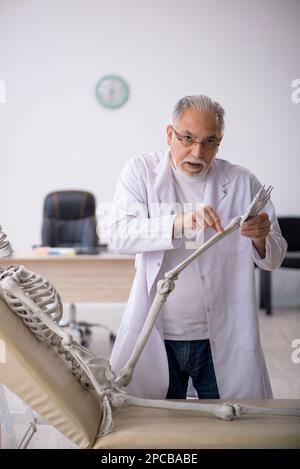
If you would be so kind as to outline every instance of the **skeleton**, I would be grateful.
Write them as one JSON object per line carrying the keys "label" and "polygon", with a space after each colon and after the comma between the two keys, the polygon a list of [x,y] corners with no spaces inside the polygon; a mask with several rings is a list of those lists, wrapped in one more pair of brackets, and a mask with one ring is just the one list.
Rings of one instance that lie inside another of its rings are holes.
{"label": "skeleton", "polygon": [[263,187],[254,199],[246,213],[242,216],[232,220],[222,233],[217,234],[174,269],[165,274],[165,279],[159,281],[157,287],[157,293],[133,352],[126,365],[116,377],[107,359],[99,358],[73,340],[72,336],[59,326],[59,322],[62,316],[63,308],[59,294],[51,283],[39,275],[29,271],[24,266],[14,265],[0,270],[0,295],[14,313],[20,317],[23,322],[35,336],[39,340],[43,341],[61,357],[83,387],[96,395],[103,412],[99,436],[104,436],[110,432],[113,424],[112,415],[112,408],[123,406],[137,406],[168,409],[190,410],[200,412],[210,413],[224,420],[232,420],[246,414],[269,414],[295,416],[300,416],[300,409],[287,409],[258,407],[236,403],[208,404],[145,399],[137,398],[129,395],[125,392],[124,388],[131,380],[133,370],[149,336],[162,305],[175,286],[174,281],[185,267],[209,247],[236,229],[250,217],[256,215],[266,203],[270,196],[271,188],[266,189]]}

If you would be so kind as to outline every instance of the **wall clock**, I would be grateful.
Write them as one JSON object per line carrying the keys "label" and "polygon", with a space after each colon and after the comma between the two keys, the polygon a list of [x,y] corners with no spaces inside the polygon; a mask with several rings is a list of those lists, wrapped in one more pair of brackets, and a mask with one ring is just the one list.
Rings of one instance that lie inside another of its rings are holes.
{"label": "wall clock", "polygon": [[114,109],[119,108],[127,102],[129,95],[129,88],[127,83],[124,79],[117,75],[106,75],[97,82],[96,87],[96,94],[97,98],[101,105],[107,108]]}

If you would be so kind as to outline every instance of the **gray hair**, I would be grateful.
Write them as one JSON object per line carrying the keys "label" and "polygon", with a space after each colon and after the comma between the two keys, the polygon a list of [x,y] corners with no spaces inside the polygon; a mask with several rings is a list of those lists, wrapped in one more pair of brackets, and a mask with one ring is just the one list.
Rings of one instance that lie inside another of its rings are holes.
{"label": "gray hair", "polygon": [[225,112],[223,108],[219,103],[214,101],[209,97],[205,95],[191,95],[183,98],[178,101],[175,106],[172,115],[172,122],[176,121],[187,109],[192,108],[201,111],[214,113],[216,115],[219,125],[220,130],[223,131],[224,127],[224,118]]}

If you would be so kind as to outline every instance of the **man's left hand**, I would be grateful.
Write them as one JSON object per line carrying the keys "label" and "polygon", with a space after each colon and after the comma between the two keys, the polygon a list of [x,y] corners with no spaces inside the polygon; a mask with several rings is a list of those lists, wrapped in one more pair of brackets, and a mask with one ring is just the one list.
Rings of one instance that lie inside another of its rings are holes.
{"label": "man's left hand", "polygon": [[258,215],[250,218],[240,227],[240,234],[251,239],[254,246],[260,255],[261,257],[265,257],[265,241],[270,231],[271,221],[270,223],[269,217],[267,213],[262,213]]}

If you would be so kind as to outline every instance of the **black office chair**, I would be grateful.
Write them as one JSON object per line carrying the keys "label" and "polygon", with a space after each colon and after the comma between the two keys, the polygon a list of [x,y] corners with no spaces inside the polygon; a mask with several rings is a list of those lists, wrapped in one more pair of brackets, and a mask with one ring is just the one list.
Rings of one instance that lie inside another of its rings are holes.
{"label": "black office chair", "polygon": [[[96,213],[96,206],[95,197],[90,193],[85,191],[71,190],[53,192],[47,195],[44,202],[43,220],[42,229],[42,245],[52,247],[74,247],[78,253],[96,254],[99,253],[99,248],[97,232]],[[83,321],[76,321],[76,308],[73,302],[70,306],[70,320],[61,322],[61,326],[77,330],[80,335],[80,344],[88,348],[90,342],[91,334],[91,327],[101,327],[108,330],[111,342],[115,341],[115,335],[106,325],[90,323]]]}
{"label": "black office chair", "polygon": [[[300,269],[300,217],[278,217],[279,224],[283,236],[286,240],[288,244],[288,247],[286,255],[280,267],[287,268]],[[271,271],[260,270],[260,307],[266,309],[266,315],[272,315],[272,284]]]}

